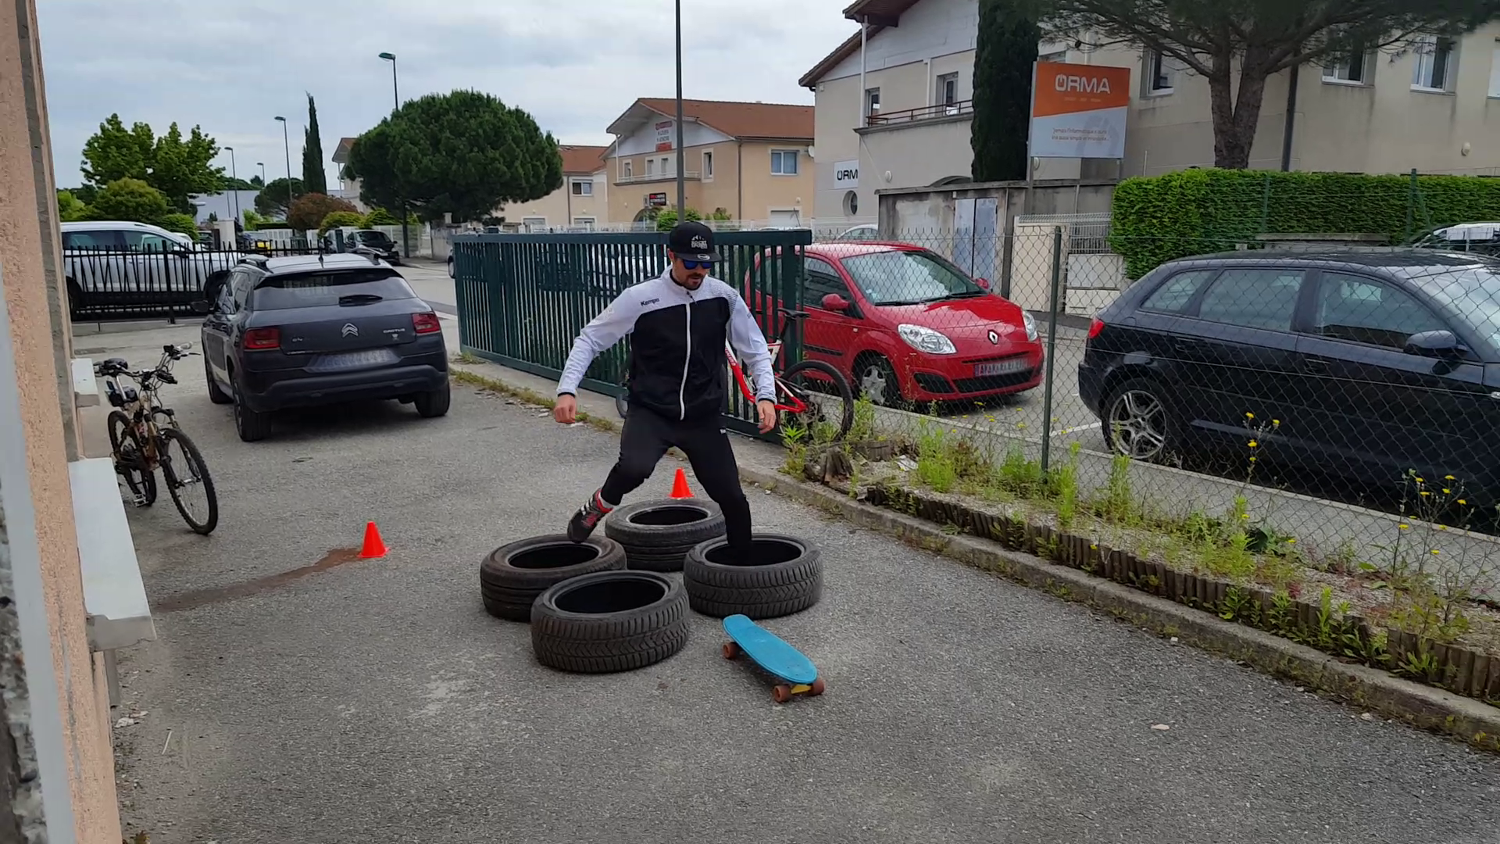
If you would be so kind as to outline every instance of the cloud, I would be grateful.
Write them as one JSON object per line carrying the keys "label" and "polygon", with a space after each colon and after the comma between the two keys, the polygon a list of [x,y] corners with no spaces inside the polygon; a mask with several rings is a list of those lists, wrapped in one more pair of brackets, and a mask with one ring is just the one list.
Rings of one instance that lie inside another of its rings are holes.
{"label": "cloud", "polygon": [[[162,133],[173,120],[185,129],[198,124],[222,144],[235,147],[237,171],[243,179],[258,173],[262,161],[269,179],[285,175],[287,156],[276,114],[288,117],[292,172],[299,173],[302,133],[307,114],[305,91],[316,96],[324,156],[330,158],[340,137],[358,135],[388,114],[393,102],[391,65],[377,57],[382,52],[395,53],[401,99],[462,88],[485,91],[530,112],[542,127],[568,143],[609,143],[606,127],[637,97],[671,97],[675,92],[673,3],[668,0],[452,0],[428,4],[399,0],[248,0],[235,4],[207,4],[182,0],[51,0],[37,5],[58,185],[77,185],[82,144],[115,111],[128,124],[143,120]],[[684,97],[811,104],[812,95],[795,81],[855,28],[840,13],[848,0],[687,0],[683,4]]]}

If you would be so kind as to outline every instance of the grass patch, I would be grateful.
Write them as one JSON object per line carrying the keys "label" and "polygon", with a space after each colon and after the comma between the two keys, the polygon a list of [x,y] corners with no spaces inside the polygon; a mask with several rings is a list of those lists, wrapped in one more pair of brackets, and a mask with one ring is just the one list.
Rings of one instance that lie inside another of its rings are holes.
{"label": "grass patch", "polygon": [[[524,404],[551,410],[556,405],[555,396],[548,396],[528,388],[515,386],[502,381],[460,369],[453,369],[449,371],[452,380],[508,397]],[[578,420],[604,432],[616,433],[620,432],[620,425],[616,421],[592,415],[580,409],[576,413]]]}

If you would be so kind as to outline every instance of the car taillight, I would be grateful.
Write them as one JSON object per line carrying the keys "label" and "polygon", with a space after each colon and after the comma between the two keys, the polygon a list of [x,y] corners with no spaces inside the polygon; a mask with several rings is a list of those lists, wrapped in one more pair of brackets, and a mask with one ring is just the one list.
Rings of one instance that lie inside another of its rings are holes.
{"label": "car taillight", "polygon": [[1087,339],[1095,339],[1102,331],[1105,327],[1105,323],[1101,320],[1097,318],[1093,318],[1087,332]]}
{"label": "car taillight", "polygon": [[427,334],[441,331],[441,325],[439,319],[435,313],[429,312],[421,312],[412,314],[414,329],[416,334]]}
{"label": "car taillight", "polygon": [[256,328],[247,330],[243,337],[243,347],[245,351],[268,350],[278,349],[280,344],[279,328],[271,327],[267,328]]}

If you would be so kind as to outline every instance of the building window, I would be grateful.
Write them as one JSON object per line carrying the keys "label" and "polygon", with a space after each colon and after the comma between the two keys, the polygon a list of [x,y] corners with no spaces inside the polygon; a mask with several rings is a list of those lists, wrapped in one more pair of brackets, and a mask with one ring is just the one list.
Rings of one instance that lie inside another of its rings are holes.
{"label": "building window", "polygon": [[865,118],[879,117],[881,97],[879,87],[865,90]]}
{"label": "building window", "polygon": [[1370,81],[1368,77],[1374,71],[1374,63],[1368,50],[1361,44],[1355,44],[1347,54],[1324,68],[1322,77],[1324,82],[1366,84]]}
{"label": "building window", "polygon": [[776,175],[798,175],[798,150],[772,150],[771,155],[771,174]]}
{"label": "building window", "polygon": [[1167,58],[1161,51],[1151,51],[1147,56],[1147,71],[1146,76],[1147,88],[1146,95],[1151,96],[1158,96],[1173,93],[1173,75],[1168,65]]}
{"label": "building window", "polygon": [[655,175],[656,171],[655,167],[656,163],[656,159],[652,158],[648,158],[646,161],[646,176],[650,177]]}
{"label": "building window", "polygon": [[583,229],[587,231],[594,231],[596,224],[596,217],[574,217],[572,223],[574,227]]}
{"label": "building window", "polygon": [[660,173],[665,176],[670,175],[675,175],[675,168],[673,165],[673,159],[664,156],[660,160]]}
{"label": "building window", "polygon": [[544,229],[547,225],[546,217],[523,217],[522,222],[523,226],[529,230]]}
{"label": "building window", "polygon": [[593,195],[593,183],[590,178],[589,180],[573,180],[571,184],[572,186],[572,195],[577,196],[584,197]]}
{"label": "building window", "polygon": [[714,159],[712,150],[707,150],[702,153],[702,180],[711,180],[714,175]]}
{"label": "building window", "polygon": [[952,106],[958,102],[958,73],[941,74],[937,78],[937,103],[944,106]]}
{"label": "building window", "polygon": [[620,166],[621,168],[621,179],[630,179],[633,175],[633,161],[626,159],[628,160],[621,160]]}
{"label": "building window", "polygon": [[845,216],[849,217],[853,217],[857,215],[859,207],[857,191],[850,190],[846,192],[842,202]]}
{"label": "building window", "polygon": [[1412,88],[1420,90],[1443,92],[1451,91],[1456,75],[1457,44],[1454,39],[1438,36],[1428,36],[1419,40],[1415,46],[1416,58],[1414,65]]}

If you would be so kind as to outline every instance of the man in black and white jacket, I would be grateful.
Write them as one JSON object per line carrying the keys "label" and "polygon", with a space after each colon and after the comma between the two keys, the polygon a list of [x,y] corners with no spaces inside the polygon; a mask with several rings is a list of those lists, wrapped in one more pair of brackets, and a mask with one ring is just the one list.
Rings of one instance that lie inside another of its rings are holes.
{"label": "man in black and white jacket", "polygon": [[566,529],[571,540],[581,543],[624,496],[644,483],[668,448],[674,446],[686,454],[703,489],[723,510],[730,554],[744,560],[752,541],[749,504],[740,485],[736,461],[719,416],[726,404],[726,339],[755,380],[760,432],[768,432],[776,425],[775,386],[767,342],[744,300],[734,288],[708,274],[717,257],[713,231],[701,223],[686,221],[675,226],[668,236],[669,267],[659,276],[626,289],[579,333],[558,384],[554,418],[567,425],[576,419],[576,390],[592,360],[628,334],[631,338],[629,409],[622,433],[619,457],[604,483],[573,516]]}

